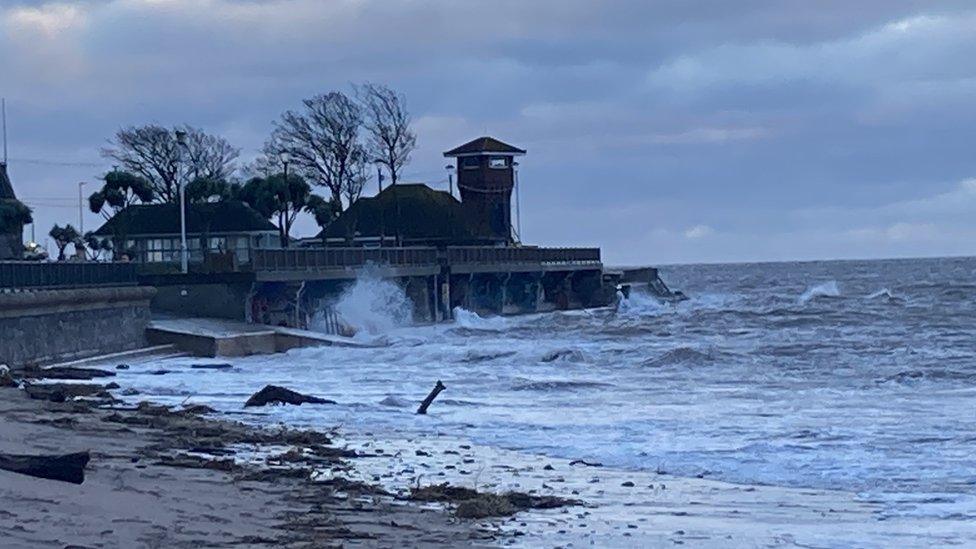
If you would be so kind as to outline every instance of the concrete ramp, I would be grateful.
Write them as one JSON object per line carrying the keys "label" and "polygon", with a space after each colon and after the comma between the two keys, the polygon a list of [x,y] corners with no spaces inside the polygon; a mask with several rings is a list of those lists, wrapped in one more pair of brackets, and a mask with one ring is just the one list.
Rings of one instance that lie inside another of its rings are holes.
{"label": "concrete ramp", "polygon": [[152,321],[146,331],[147,340],[154,345],[173,345],[182,351],[201,357],[234,357],[285,352],[293,348],[328,346],[365,347],[369,345],[347,338],[292,328],[251,324],[229,320],[202,318],[183,318],[179,319],[161,319]]}

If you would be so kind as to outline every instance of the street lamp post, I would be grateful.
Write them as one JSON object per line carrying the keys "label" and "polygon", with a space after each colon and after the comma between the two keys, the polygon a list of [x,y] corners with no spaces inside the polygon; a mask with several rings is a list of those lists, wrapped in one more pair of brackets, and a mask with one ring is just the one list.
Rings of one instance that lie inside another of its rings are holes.
{"label": "street lamp post", "polygon": [[[188,274],[188,251],[186,233],[186,216],[185,193],[185,185],[181,177],[178,183],[179,188],[180,210],[181,236],[181,270],[183,274]],[[175,135],[178,145],[178,154],[181,161],[183,157],[183,151],[187,146],[185,131],[177,130]]]}
{"label": "street lamp post", "polygon": [[290,159],[290,154],[284,151],[280,153],[280,159],[283,165],[283,172],[285,196],[285,201],[283,205],[284,215],[282,234],[282,247],[289,248],[290,240],[289,234],[290,230],[289,210],[291,201],[289,180],[288,175],[288,171]]}
{"label": "street lamp post", "polygon": [[82,235],[84,235],[84,226],[83,203],[83,188],[86,184],[86,182],[78,182],[78,194],[79,200],[78,204],[79,210],[79,230]]}
{"label": "street lamp post", "polygon": [[382,163],[378,159],[374,161],[377,171],[378,193],[381,193],[383,190],[383,182]]}

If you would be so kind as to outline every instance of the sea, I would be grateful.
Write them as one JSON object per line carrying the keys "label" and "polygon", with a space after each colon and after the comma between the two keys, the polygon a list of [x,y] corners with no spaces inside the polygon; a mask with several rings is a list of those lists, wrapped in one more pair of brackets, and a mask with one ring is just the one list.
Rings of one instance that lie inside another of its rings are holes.
{"label": "sea", "polygon": [[[344,298],[338,309],[363,329],[356,339],[365,347],[297,349],[286,354],[235,359],[233,371],[206,374],[188,368],[163,376],[128,374],[138,390],[166,403],[193,402],[240,414],[242,402],[263,385],[273,383],[338,401],[338,405],[264,411],[256,420],[343,429],[382,437],[436,432],[462,436],[476,444],[531,454],[599,463],[606,467],[736,483],[851,492],[878,505],[877,521],[906,516],[933,520],[976,520],[976,258],[670,265],[660,269],[663,280],[690,297],[677,305],[664,303],[637,293],[612,308],[489,318],[458,309],[452,323],[410,326],[407,299],[392,284],[365,276]],[[413,412],[438,379],[448,386],[423,417]]]}

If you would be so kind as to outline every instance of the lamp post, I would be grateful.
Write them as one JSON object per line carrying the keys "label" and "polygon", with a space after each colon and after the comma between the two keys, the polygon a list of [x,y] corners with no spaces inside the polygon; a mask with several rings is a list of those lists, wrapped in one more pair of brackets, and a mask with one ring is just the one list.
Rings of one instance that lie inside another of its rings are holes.
{"label": "lamp post", "polygon": [[78,196],[79,200],[78,204],[79,210],[79,230],[82,235],[84,235],[84,226],[83,203],[83,188],[86,184],[86,182],[78,182]]}
{"label": "lamp post", "polygon": [[374,163],[376,167],[377,171],[378,193],[381,193],[383,189],[382,185],[383,181],[382,166],[382,162],[379,160],[375,160]]}
{"label": "lamp post", "polygon": [[[178,182],[179,189],[180,209],[181,237],[181,270],[183,274],[188,274],[188,251],[186,233],[185,185],[181,177]],[[186,137],[187,135],[185,131],[177,130],[175,134],[178,146],[178,154],[181,162],[183,158],[183,152],[187,145]]]}
{"label": "lamp post", "polygon": [[282,151],[279,156],[283,166],[283,172],[285,196],[285,200],[283,205],[284,215],[282,234],[282,246],[286,248],[289,247],[290,239],[289,235],[290,229],[289,211],[291,198],[290,193],[290,188],[288,174],[289,163],[291,158],[289,152]]}
{"label": "lamp post", "polygon": [[451,165],[444,166],[448,173],[449,185],[449,191],[451,196],[453,197],[453,191],[454,185],[453,178],[455,170],[455,167],[452,163]]}

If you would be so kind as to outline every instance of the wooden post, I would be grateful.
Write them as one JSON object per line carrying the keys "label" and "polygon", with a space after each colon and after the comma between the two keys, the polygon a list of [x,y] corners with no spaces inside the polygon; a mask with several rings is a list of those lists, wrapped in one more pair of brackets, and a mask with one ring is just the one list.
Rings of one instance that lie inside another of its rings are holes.
{"label": "wooden post", "polygon": [[421,415],[426,414],[428,408],[441,391],[447,388],[439,379],[435,385],[435,386],[421,404],[416,413]]}

